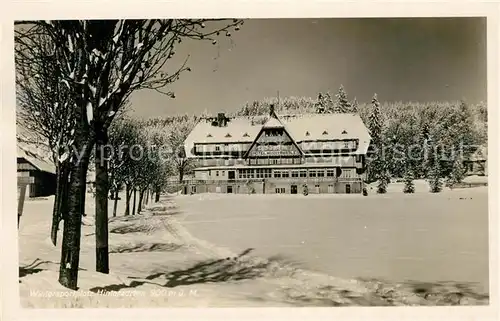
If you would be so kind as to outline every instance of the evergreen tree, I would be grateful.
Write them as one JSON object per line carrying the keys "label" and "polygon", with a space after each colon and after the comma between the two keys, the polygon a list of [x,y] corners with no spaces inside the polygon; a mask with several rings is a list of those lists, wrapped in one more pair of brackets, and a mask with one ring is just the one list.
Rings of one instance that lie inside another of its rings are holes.
{"label": "evergreen tree", "polygon": [[319,93],[318,96],[316,106],[316,113],[320,113],[321,114],[326,112],[326,103],[325,96],[321,93]]}
{"label": "evergreen tree", "polygon": [[447,179],[446,184],[447,187],[451,188],[456,184],[462,182],[465,176],[465,167],[463,166],[463,162],[461,158],[460,157],[456,157],[453,163],[451,172]]}
{"label": "evergreen tree", "polygon": [[356,113],[358,113],[358,103],[356,97],[355,97],[351,105],[351,112]]}
{"label": "evergreen tree", "polygon": [[380,176],[379,177],[377,188],[377,193],[381,194],[385,194],[387,191],[387,186],[388,186],[390,182],[390,178],[389,174],[387,170],[383,170]]}
{"label": "evergreen tree", "polygon": [[369,116],[368,125],[373,144],[380,144],[382,139],[382,122],[381,117],[380,104],[377,98],[377,94],[374,94],[371,104],[372,108],[371,112]]}
{"label": "evergreen tree", "polygon": [[381,116],[380,105],[377,99],[377,95],[375,93],[372,100],[372,105],[371,112],[368,119],[368,128],[370,132],[371,137],[370,150],[370,159],[368,163],[368,171],[367,176],[368,182],[374,182],[381,173],[381,169],[383,164],[382,153],[382,125]]}
{"label": "evergreen tree", "polygon": [[348,99],[347,94],[344,89],[343,85],[341,85],[336,96],[335,108],[335,112],[344,113],[350,112],[351,110],[351,104]]}
{"label": "evergreen tree", "polygon": [[442,190],[441,169],[439,161],[435,161],[429,176],[430,193],[438,193]]}
{"label": "evergreen tree", "polygon": [[415,191],[415,186],[413,181],[414,179],[413,171],[410,169],[408,169],[405,174],[404,179],[405,186],[404,187],[403,192],[406,193],[414,193]]}
{"label": "evergreen tree", "polygon": [[336,110],[336,106],[334,101],[330,92],[327,92],[325,95],[325,106],[326,112],[331,113],[333,113],[340,112]]}
{"label": "evergreen tree", "polygon": [[419,156],[420,161],[418,162],[417,173],[418,177],[426,177],[430,170],[429,164],[430,164],[428,156],[429,152],[429,146],[430,134],[429,123],[423,123],[420,130],[419,135],[418,141],[422,149]]}
{"label": "evergreen tree", "polygon": [[474,151],[471,147],[475,145],[477,141],[474,136],[474,130],[473,126],[474,120],[471,109],[467,103],[463,99],[460,103],[458,110],[458,120],[455,126],[455,132],[459,134],[457,136],[458,143],[465,147],[463,151],[463,157],[469,157]]}

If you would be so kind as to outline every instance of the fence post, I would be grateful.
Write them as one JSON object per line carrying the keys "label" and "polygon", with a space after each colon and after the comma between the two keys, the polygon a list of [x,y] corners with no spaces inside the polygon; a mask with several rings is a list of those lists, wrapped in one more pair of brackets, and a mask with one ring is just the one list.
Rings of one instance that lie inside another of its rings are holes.
{"label": "fence post", "polygon": [[20,189],[20,195],[18,201],[17,213],[18,217],[18,230],[20,223],[20,219],[22,215],[26,194],[26,190],[28,185],[34,183],[34,177],[26,176],[28,177],[18,177],[17,180],[17,184]]}

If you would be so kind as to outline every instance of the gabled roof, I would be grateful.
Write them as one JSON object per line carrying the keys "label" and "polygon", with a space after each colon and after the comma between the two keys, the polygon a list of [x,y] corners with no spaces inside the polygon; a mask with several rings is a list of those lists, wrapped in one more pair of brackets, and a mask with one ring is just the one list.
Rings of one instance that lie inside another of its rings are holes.
{"label": "gabled roof", "polygon": [[[276,118],[268,116],[250,117],[238,117],[232,118],[227,122],[227,126],[223,127],[212,126],[211,122],[203,120],[199,122],[188,136],[185,142],[186,155],[190,156],[194,156],[191,151],[195,143],[253,143],[257,136],[263,126],[280,126],[284,126],[291,137],[296,143],[300,143],[304,141],[321,141],[351,139],[358,139],[359,143],[358,150],[354,153],[363,154],[367,152],[371,137],[364,123],[358,114],[348,113],[336,113],[334,114],[312,114],[283,116]],[[231,137],[225,137],[229,133]],[[206,137],[209,133],[212,137]]]}
{"label": "gabled roof", "polygon": [[273,117],[269,117],[269,119],[264,123],[263,128],[283,128],[284,126],[278,118]]}
{"label": "gabled roof", "polygon": [[56,174],[55,166],[51,160],[49,155],[47,152],[35,147],[28,144],[18,143],[17,146],[17,158],[23,158],[36,168],[41,171],[47,172],[49,173]]}

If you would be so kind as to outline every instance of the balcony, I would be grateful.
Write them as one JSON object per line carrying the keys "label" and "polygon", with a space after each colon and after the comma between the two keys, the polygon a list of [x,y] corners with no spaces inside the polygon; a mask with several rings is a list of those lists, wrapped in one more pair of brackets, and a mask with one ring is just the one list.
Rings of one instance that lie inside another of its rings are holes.
{"label": "balcony", "polygon": [[245,184],[249,182],[261,183],[262,181],[273,183],[281,182],[292,183],[298,183],[302,184],[307,183],[314,184],[312,183],[327,182],[360,182],[363,180],[360,178],[348,178],[342,177],[338,178],[332,177],[299,177],[277,178],[271,177],[269,178],[238,178],[231,180],[224,179],[216,180],[210,179],[204,180],[196,179],[186,180],[182,183],[178,181],[171,181],[168,183],[172,185],[187,184],[192,185],[213,184],[217,185],[218,184],[222,185],[231,184]]}

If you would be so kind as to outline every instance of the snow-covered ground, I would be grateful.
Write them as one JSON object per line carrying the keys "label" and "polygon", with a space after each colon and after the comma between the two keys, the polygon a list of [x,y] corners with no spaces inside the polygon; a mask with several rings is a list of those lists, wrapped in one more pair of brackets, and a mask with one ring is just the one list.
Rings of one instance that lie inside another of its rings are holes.
{"label": "snow-covered ground", "polygon": [[[161,203],[151,207],[142,215],[123,217],[123,203],[119,202],[118,217],[110,219],[110,275],[95,272],[95,260],[93,215],[94,201],[90,195],[86,204],[86,215],[82,229],[82,240],[78,291],[72,291],[63,287],[57,282],[59,266],[60,246],[54,247],[49,240],[52,202],[53,198],[26,201],[19,232],[20,288],[22,306],[28,307],[154,307],[187,306],[191,307],[226,306],[325,306],[352,305],[395,305],[486,304],[488,298],[469,289],[452,284],[427,285],[403,284],[398,285],[374,280],[364,281],[336,277],[299,268],[279,255],[265,258],[253,256],[250,250],[242,253],[201,240],[190,234],[179,219],[187,214],[177,204],[177,200],[190,197],[213,197],[209,195],[164,197]],[[243,195],[238,197],[252,197],[255,195]]]}

